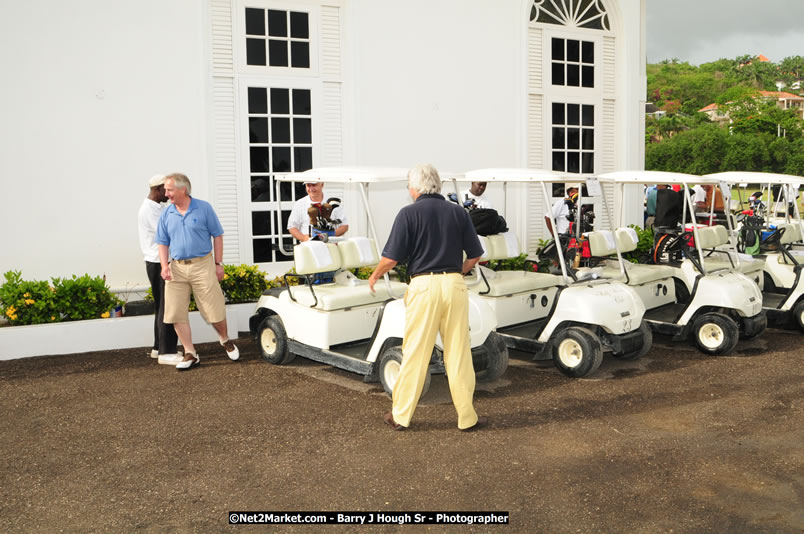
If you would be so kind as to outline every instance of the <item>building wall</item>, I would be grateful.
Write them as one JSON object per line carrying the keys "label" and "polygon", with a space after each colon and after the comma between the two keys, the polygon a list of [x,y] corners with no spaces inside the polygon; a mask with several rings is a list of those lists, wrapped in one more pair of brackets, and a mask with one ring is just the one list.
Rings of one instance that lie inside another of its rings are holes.
{"label": "building wall", "polygon": [[[250,86],[310,87],[313,91],[314,165],[371,165],[408,167],[427,160],[446,172],[488,167],[525,167],[533,151],[550,152],[532,143],[528,122],[528,16],[531,0],[409,0],[253,0],[143,0],[134,6],[121,0],[86,0],[69,4],[53,0],[35,0],[0,5],[0,65],[8,82],[0,86],[0,105],[5,124],[0,132],[0,178],[4,192],[0,217],[4,230],[0,270],[21,269],[26,277],[39,279],[85,273],[106,274],[113,288],[146,284],[136,233],[136,214],[152,174],[179,171],[190,175],[196,196],[213,202],[226,228],[225,261],[251,262],[251,212],[260,208],[250,200],[249,137],[247,91]],[[644,57],[644,0],[605,1],[615,21],[616,100],[611,111],[616,128],[608,132],[600,158],[618,169],[643,166]],[[310,73],[282,72],[244,66],[243,8],[257,6],[290,10],[310,10],[314,68]],[[492,184],[486,193],[523,239],[535,214],[524,187],[510,186],[506,196],[499,184]],[[381,209],[377,221],[382,246],[396,210],[409,201],[403,185],[375,187],[372,197]],[[368,230],[357,189],[341,189],[354,234]],[[264,265],[268,271],[283,272],[288,265]]]}
{"label": "building wall", "polygon": [[84,0],[77,2],[35,0],[0,3],[0,64],[4,80],[0,87],[0,162],[2,245],[0,272],[21,269],[26,278],[44,279],[86,273],[106,276],[114,287],[146,282],[142,257],[139,251],[136,222],[137,209],[148,192],[147,180],[155,173],[184,172],[193,180],[195,194],[204,199],[210,193],[205,141],[206,105],[205,13],[196,0],[141,0],[135,3],[118,0]]}

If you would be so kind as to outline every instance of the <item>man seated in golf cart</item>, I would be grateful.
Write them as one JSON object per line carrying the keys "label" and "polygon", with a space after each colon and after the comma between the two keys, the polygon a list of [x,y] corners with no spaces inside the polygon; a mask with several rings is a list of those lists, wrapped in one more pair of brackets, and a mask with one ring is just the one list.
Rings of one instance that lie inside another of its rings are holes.
{"label": "man seated in golf cart", "polygon": [[329,199],[324,203],[323,183],[318,182],[304,182],[308,195],[296,201],[293,207],[287,223],[287,229],[292,236],[300,242],[306,241],[312,238],[318,238],[326,241],[329,236],[341,236],[347,232],[349,228],[344,210],[340,205],[339,199]]}

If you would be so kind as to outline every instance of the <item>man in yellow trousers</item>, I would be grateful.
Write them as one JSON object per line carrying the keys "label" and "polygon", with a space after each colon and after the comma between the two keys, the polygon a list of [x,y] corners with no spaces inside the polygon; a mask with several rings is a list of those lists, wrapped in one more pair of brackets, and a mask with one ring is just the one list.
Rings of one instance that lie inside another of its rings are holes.
{"label": "man in yellow trousers", "polygon": [[435,168],[430,165],[419,165],[408,172],[408,190],[414,202],[400,211],[395,220],[380,261],[368,281],[371,291],[379,279],[399,262],[407,262],[411,280],[405,295],[406,314],[400,373],[393,390],[391,411],[383,419],[395,430],[404,430],[409,426],[424,385],[436,336],[440,332],[444,345],[444,362],[452,399],[458,415],[458,428],[463,431],[479,429],[487,424],[487,418],[478,418],[473,406],[475,375],[471,354],[468,318],[468,295],[463,275],[472,269],[482,255],[483,250],[469,216],[463,208],[447,201],[441,194],[441,180]]}

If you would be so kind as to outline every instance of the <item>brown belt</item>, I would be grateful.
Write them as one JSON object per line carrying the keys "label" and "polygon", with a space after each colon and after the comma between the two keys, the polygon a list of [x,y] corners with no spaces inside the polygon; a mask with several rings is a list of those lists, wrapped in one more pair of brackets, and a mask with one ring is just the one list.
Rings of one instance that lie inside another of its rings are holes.
{"label": "brown belt", "polygon": [[419,276],[428,275],[432,275],[453,274],[458,274],[461,272],[456,270],[451,270],[453,271],[448,271],[426,272],[422,272],[411,275],[411,279]]}
{"label": "brown belt", "polygon": [[209,254],[203,257],[198,257],[186,259],[174,259],[171,261],[181,264],[190,264],[198,262],[205,259],[209,257]]}

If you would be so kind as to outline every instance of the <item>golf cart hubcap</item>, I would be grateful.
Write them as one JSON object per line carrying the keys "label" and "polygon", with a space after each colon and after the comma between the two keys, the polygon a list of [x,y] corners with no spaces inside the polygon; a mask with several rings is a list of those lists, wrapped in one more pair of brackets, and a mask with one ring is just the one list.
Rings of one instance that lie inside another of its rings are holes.
{"label": "golf cart hubcap", "polygon": [[570,368],[575,367],[581,363],[583,356],[583,352],[582,347],[574,340],[570,339],[566,339],[560,343],[558,350],[559,358],[563,364]]}
{"label": "golf cart hubcap", "polygon": [[271,328],[266,328],[263,332],[261,336],[261,343],[263,350],[266,354],[272,354],[276,351],[277,345],[275,332]]}
{"label": "golf cart hubcap", "polygon": [[708,323],[700,328],[698,335],[700,342],[706,347],[712,349],[716,348],[722,344],[724,339],[725,335],[721,327],[713,323]]}
{"label": "golf cart hubcap", "polygon": [[390,361],[384,366],[384,372],[385,382],[392,390],[399,376],[401,364],[395,361]]}

